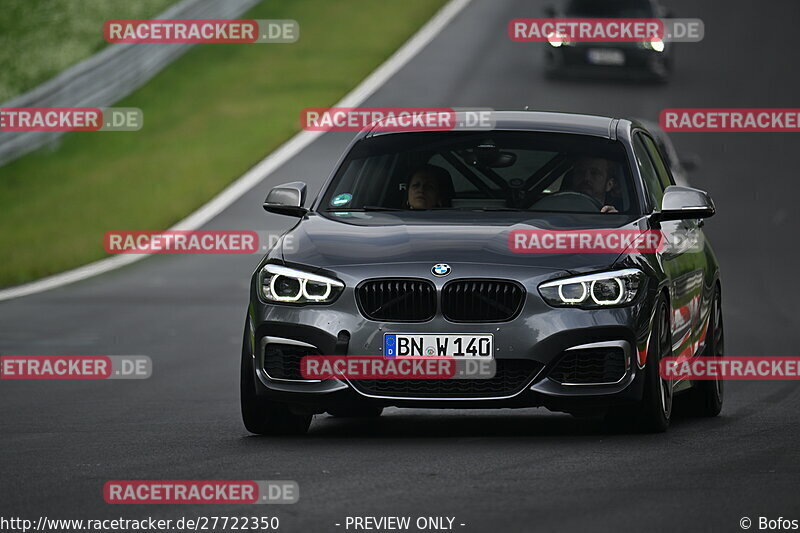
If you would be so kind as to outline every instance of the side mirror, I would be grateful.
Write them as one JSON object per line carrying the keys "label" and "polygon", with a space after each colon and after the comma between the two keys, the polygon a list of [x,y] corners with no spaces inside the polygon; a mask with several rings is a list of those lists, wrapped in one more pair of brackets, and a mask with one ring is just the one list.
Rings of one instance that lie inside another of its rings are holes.
{"label": "side mirror", "polygon": [[300,217],[304,216],[308,211],[304,206],[306,194],[306,184],[302,182],[291,182],[274,187],[268,194],[262,206],[266,211],[278,214]]}
{"label": "side mirror", "polygon": [[662,206],[661,211],[653,214],[654,219],[658,221],[682,220],[689,219],[707,218],[714,215],[716,210],[713,202],[707,192],[693,188],[673,185],[666,188],[662,201]]}

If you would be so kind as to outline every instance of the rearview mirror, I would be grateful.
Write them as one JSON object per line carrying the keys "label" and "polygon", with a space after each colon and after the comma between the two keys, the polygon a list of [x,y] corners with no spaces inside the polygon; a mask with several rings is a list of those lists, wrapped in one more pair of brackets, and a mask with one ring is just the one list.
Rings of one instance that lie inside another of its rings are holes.
{"label": "rearview mirror", "polygon": [[302,182],[292,182],[277,186],[270,190],[262,206],[266,211],[278,214],[300,217],[304,216],[308,211],[304,206],[306,194],[306,184]]}
{"label": "rearview mirror", "polygon": [[653,214],[654,218],[658,221],[681,220],[690,219],[707,218],[715,215],[715,207],[713,201],[710,197],[707,192],[693,188],[673,185],[666,188],[662,201],[661,211]]}
{"label": "rearview mirror", "polygon": [[512,166],[518,158],[514,152],[501,151],[492,139],[485,139],[473,149],[462,150],[459,154],[467,164],[474,166],[481,166],[491,168],[506,168]]}
{"label": "rearview mirror", "polygon": [[556,16],[556,12],[555,7],[551,4],[549,4],[544,6],[543,11],[546,18],[555,18]]}

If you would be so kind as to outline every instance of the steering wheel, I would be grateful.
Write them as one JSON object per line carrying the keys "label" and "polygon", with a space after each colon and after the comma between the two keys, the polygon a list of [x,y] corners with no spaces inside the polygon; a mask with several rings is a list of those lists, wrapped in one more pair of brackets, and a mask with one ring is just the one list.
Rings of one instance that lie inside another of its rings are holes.
{"label": "steering wheel", "polygon": [[575,191],[561,191],[549,195],[541,199],[531,206],[530,210],[542,209],[553,210],[557,211],[561,210],[566,211],[595,211],[599,212],[602,208],[603,204],[593,197],[587,194]]}

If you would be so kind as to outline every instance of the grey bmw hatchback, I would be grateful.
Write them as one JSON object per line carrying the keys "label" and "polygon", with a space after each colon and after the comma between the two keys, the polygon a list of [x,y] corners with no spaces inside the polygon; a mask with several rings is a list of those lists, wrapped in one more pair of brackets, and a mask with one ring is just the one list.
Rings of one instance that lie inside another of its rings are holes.
{"label": "grey bmw hatchback", "polygon": [[[651,134],[636,121],[578,114],[496,111],[491,130],[389,132],[372,129],[358,133],[316,198],[307,204],[305,183],[295,182],[272,188],[264,204],[265,210],[298,219],[263,259],[252,276],[241,360],[241,406],[245,428],[256,434],[301,434],[308,431],[313,415],[378,417],[386,406],[421,408],[489,408],[542,407],[581,416],[602,416],[647,431],[666,431],[675,408],[699,416],[717,416],[724,400],[722,381],[665,380],[658,365],[666,357],[721,357],[724,343],[719,265],[702,231],[703,220],[716,212],[711,198],[701,190],[677,185]],[[493,361],[493,376],[458,379],[307,378],[300,368],[304,356],[363,356],[473,357]],[[524,248],[529,236],[576,232],[659,232],[666,244],[650,250],[634,245],[581,249],[574,247]]]}

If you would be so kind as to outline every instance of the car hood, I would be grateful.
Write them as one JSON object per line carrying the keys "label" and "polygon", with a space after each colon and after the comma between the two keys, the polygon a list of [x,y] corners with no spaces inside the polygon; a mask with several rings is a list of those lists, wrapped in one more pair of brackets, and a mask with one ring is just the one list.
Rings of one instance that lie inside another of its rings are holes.
{"label": "car hood", "polygon": [[[620,253],[519,253],[509,249],[509,236],[513,230],[528,229],[607,229],[611,228],[636,229],[637,221],[620,215],[588,216],[557,214],[544,219],[530,219],[522,221],[470,220],[449,220],[445,223],[428,223],[408,220],[388,214],[357,213],[340,220],[327,218],[312,213],[284,235],[282,242],[283,259],[288,263],[321,268],[374,264],[378,265],[427,262],[432,263],[477,263],[491,265],[531,266],[555,270],[573,270],[577,271],[609,267],[618,259]],[[474,218],[483,218],[484,213],[474,213]],[[611,221],[621,222],[621,225],[610,225]]]}

